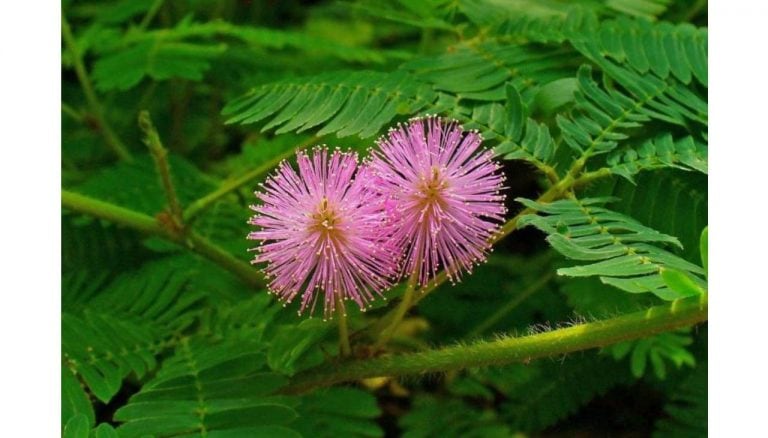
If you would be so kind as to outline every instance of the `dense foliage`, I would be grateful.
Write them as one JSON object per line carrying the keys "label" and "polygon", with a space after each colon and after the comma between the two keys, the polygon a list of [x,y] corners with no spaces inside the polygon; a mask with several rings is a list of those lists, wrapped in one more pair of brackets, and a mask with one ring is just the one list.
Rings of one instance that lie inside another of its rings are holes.
{"label": "dense foliage", "polygon": [[[68,437],[216,436],[338,436],[479,437],[558,432],[608,434],[632,432],[662,436],[706,435],[707,336],[705,322],[707,305],[707,3],[658,0],[533,1],[452,0],[320,2],[118,0],[113,2],[71,0],[63,2],[62,91],[62,433]],[[349,305],[347,318],[298,317],[298,302],[285,308],[267,292],[258,266],[249,265],[248,218],[255,188],[283,159],[294,160],[295,150],[319,144],[349,148],[366,157],[376,138],[398,122],[424,114],[438,114],[480,131],[504,168],[508,213],[488,261],[453,286],[444,274],[412,295],[402,283],[365,313]],[[351,355],[343,351],[348,331]]]}

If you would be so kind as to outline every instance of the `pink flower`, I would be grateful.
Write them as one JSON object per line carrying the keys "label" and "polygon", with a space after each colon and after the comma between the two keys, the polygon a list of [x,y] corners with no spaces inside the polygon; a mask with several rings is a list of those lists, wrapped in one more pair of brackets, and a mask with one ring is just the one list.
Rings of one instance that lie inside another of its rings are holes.
{"label": "pink flower", "polygon": [[301,298],[300,315],[308,306],[313,313],[320,292],[323,292],[324,314],[329,317],[335,310],[337,298],[354,300],[362,310],[378,295],[391,286],[391,278],[397,274],[399,251],[388,242],[387,229],[383,225],[386,218],[384,203],[379,195],[369,189],[368,170],[358,166],[357,154],[337,151],[330,152],[325,148],[315,148],[310,157],[304,152],[297,152],[298,174],[287,162],[282,162],[275,173],[262,186],[263,192],[255,194],[263,203],[251,207],[257,214],[248,222],[261,228],[248,234],[249,239],[260,241],[259,253],[251,263],[267,263],[264,270],[269,282],[268,289],[289,304],[299,294]]}
{"label": "pink flower", "polygon": [[396,212],[388,214],[393,242],[405,250],[404,274],[416,273],[419,286],[423,286],[436,275],[439,265],[443,267],[451,281],[457,280],[463,271],[471,272],[473,265],[485,260],[485,254],[490,249],[489,238],[497,231],[506,211],[502,190],[505,177],[499,172],[500,166],[492,160],[492,151],[479,149],[483,138],[477,131],[464,132],[457,121],[448,121],[433,116],[413,119],[409,123],[390,130],[388,135],[378,140],[379,150],[373,151],[370,166],[376,181],[374,185],[390,206],[395,201]]}

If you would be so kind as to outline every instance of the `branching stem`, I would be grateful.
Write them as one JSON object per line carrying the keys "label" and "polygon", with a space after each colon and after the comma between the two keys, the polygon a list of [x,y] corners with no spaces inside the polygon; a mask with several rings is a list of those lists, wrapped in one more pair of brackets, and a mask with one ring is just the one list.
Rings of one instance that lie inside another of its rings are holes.
{"label": "branching stem", "polygon": [[167,151],[164,147],[157,131],[152,122],[148,111],[140,111],[138,119],[139,126],[145,135],[145,143],[149,149],[166,196],[169,212],[176,226],[179,230],[183,230],[184,224],[182,217],[182,210],[175,191],[171,177],[170,168],[167,158]]}
{"label": "branching stem", "polygon": [[248,264],[240,260],[196,233],[190,232],[183,236],[174,233],[154,218],[145,214],[69,191],[62,189],[62,204],[65,208],[132,228],[142,232],[159,236],[178,244],[208,259],[241,278],[245,283],[257,287],[263,286],[263,277]]}

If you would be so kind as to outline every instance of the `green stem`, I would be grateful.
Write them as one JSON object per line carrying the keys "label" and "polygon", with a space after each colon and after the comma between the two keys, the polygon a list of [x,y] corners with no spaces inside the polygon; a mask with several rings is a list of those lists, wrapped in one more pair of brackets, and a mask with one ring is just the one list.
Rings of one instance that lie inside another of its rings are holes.
{"label": "green stem", "polygon": [[84,119],[83,114],[69,105],[64,102],[63,101],[61,105],[62,112],[71,118],[78,123],[82,123]]}
{"label": "green stem", "polygon": [[147,28],[161,8],[165,0],[155,0],[155,1],[145,15],[140,23],[138,27],[138,31],[143,31]]}
{"label": "green stem", "polygon": [[351,353],[351,349],[350,345],[346,309],[343,300],[337,296],[336,299],[336,307],[335,314],[338,318],[339,341],[340,347],[340,355],[343,357],[348,357]]}
{"label": "green stem", "polygon": [[163,235],[167,232],[163,228],[153,217],[109,203],[98,200],[76,193],[65,190],[62,190],[62,203],[63,207],[82,213],[132,228],[142,232],[159,235]]}
{"label": "green stem", "polygon": [[545,274],[515,297],[479,324],[465,336],[471,338],[477,337],[496,324],[502,319],[516,308],[530,296],[545,286],[555,275],[552,271]]}
{"label": "green stem", "polygon": [[296,151],[300,150],[317,141],[318,137],[313,137],[312,139],[301,144],[294,149],[283,152],[267,162],[259,166],[253,170],[237,178],[223,182],[219,188],[191,203],[186,209],[183,214],[183,220],[189,223],[198,215],[221,198],[260,177],[261,177],[275,167],[282,161],[292,156]]}
{"label": "green stem", "polygon": [[175,191],[171,177],[170,168],[167,158],[167,151],[164,147],[157,131],[152,123],[149,112],[144,110],[139,113],[138,121],[139,126],[145,135],[145,143],[148,147],[153,160],[166,196],[169,211],[176,225],[179,230],[183,229],[182,210]]}
{"label": "green stem", "polygon": [[498,365],[520,362],[526,363],[536,358],[558,356],[572,352],[607,346],[624,341],[646,337],[699,323],[707,320],[708,304],[707,294],[699,297],[691,297],[614,318],[576,325],[547,332],[521,337],[508,337],[491,341],[481,341],[468,345],[459,345],[423,352],[400,355],[393,355],[332,365],[328,364],[297,374],[282,392],[291,394],[304,392],[318,387],[327,386],[342,382],[381,376],[395,377],[404,375],[443,372],[471,367]]}
{"label": "green stem", "polygon": [[386,328],[381,331],[378,339],[374,347],[376,349],[382,348],[391,339],[399,325],[412,305],[414,300],[414,292],[416,288],[418,280],[420,263],[414,263],[415,268],[409,277],[405,292],[398,306],[395,310],[393,315],[387,322]]}
{"label": "green stem", "polygon": [[247,284],[256,287],[263,287],[263,279],[256,269],[252,268],[248,263],[243,262],[201,236],[192,232],[184,236],[180,235],[165,227],[158,221],[150,216],[66,190],[62,190],[62,206],[68,209],[126,226],[150,234],[157,235],[182,246],[206,258],[239,277]]}
{"label": "green stem", "polygon": [[185,247],[219,265],[219,266],[241,278],[247,284],[256,287],[264,287],[264,280],[259,271],[249,264],[235,257],[230,253],[196,233],[190,232],[184,242],[181,242]]}
{"label": "green stem", "polygon": [[129,151],[117,136],[106,120],[104,114],[102,107],[95,92],[90,78],[83,62],[82,56],[72,33],[66,17],[62,14],[62,35],[66,46],[72,60],[75,72],[93,116],[100,131],[104,137],[107,145],[120,159],[127,161],[131,161],[132,157]]}

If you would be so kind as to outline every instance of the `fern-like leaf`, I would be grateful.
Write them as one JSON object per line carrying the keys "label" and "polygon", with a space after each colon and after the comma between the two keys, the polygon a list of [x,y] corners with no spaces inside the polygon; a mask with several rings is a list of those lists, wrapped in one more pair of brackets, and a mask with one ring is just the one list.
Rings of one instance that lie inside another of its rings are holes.
{"label": "fern-like leaf", "polygon": [[623,178],[608,179],[601,184],[593,187],[589,192],[590,197],[612,196],[618,198],[609,204],[608,208],[631,217],[656,230],[677,237],[683,245],[683,250],[674,250],[687,260],[698,264],[700,260],[699,241],[701,231],[707,224],[707,212],[708,208],[706,175],[696,172],[682,172],[672,169],[662,169],[657,171],[640,173],[633,177],[636,183],[630,182]]}
{"label": "fern-like leaf", "polygon": [[[399,424],[403,431],[403,438],[424,438],[431,437],[460,438],[498,438],[512,436],[512,432],[493,410],[479,410],[457,399],[443,399],[427,395],[415,396],[412,408],[407,414],[400,418]],[[441,421],[435,421],[438,417]]]}
{"label": "fern-like leaf", "polygon": [[133,87],[146,77],[159,81],[176,78],[198,81],[202,80],[204,74],[210,67],[211,61],[226,50],[226,44],[210,44],[179,42],[144,42],[106,56],[97,61],[94,67],[93,75],[96,86],[100,91],[117,90],[126,90]]}
{"label": "fern-like leaf", "polygon": [[[172,258],[145,265],[141,270],[121,276],[87,302],[79,301],[80,305],[72,305],[62,314],[62,339],[64,366],[81,379],[96,398],[106,403],[119,391],[123,380],[131,373],[140,378],[157,366],[157,355],[167,347],[173,338],[188,326],[194,319],[194,306],[204,297],[199,291],[187,290],[188,273],[183,270],[182,259]],[[75,385],[69,384],[68,389],[75,393]],[[82,406],[73,410],[82,411]],[[73,400],[80,396],[72,395]]]}
{"label": "fern-like leaf", "polygon": [[417,112],[435,99],[436,95],[428,85],[413,81],[412,77],[403,72],[397,72],[390,74],[374,72],[337,72],[308,78],[290,79],[259,86],[244,96],[228,104],[223,111],[224,116],[229,116],[228,123],[250,124],[274,116],[261,130],[277,128],[277,133],[294,131],[301,132],[325,123],[318,135],[335,133],[340,137],[354,135],[368,137],[376,133],[398,114],[412,114]]}
{"label": "fern-like leaf", "polygon": [[666,377],[667,371],[666,363],[670,362],[678,369],[685,366],[695,367],[695,357],[685,348],[694,342],[690,334],[690,329],[686,328],[673,332],[664,333],[647,338],[615,344],[606,349],[617,361],[629,357],[632,374],[638,379],[645,374],[649,362],[656,377],[662,380]]}
{"label": "fern-like leaf", "polygon": [[655,24],[643,19],[634,20],[623,17],[615,20],[604,21],[596,28],[584,27],[579,33],[571,35],[571,40],[575,48],[592,60],[610,59],[616,62],[628,64],[641,74],[652,72],[663,80],[671,76],[688,85],[694,77],[703,85],[707,86],[708,79],[707,74],[707,28],[697,28],[688,23],[675,25],[665,22]]}
{"label": "fern-like leaf", "polygon": [[123,423],[117,429],[120,435],[126,437],[138,437],[147,435],[168,436],[187,434],[211,435],[228,433],[233,436],[298,436],[283,426],[296,418],[296,412],[286,402],[268,395],[286,383],[286,379],[266,369],[266,357],[258,352],[260,345],[254,342],[224,342],[214,345],[201,339],[182,338],[177,348],[175,355],[165,361],[157,376],[142,387],[141,391],[132,397],[129,402],[115,413],[114,419]]}
{"label": "fern-like leaf", "polygon": [[605,283],[631,293],[652,293],[665,300],[682,298],[681,294],[668,288],[660,274],[665,267],[689,273],[699,284],[706,285],[699,276],[704,274],[703,269],[663,249],[659,245],[674,245],[682,247],[677,239],[644,226],[631,218],[602,207],[610,198],[569,199],[546,203],[539,203],[525,199],[518,198],[525,206],[547,215],[532,214],[521,217],[520,226],[533,225],[548,235],[547,240],[557,251],[570,259],[594,263],[558,269],[558,274],[575,277],[597,276]]}
{"label": "fern-like leaf", "polygon": [[300,433],[305,437],[332,438],[339,437],[378,437],[383,436],[383,432],[374,420],[382,413],[374,396],[360,389],[343,387],[335,387],[316,391],[301,397],[300,402],[295,408],[299,416],[295,422],[291,423],[290,427]]}
{"label": "fern-like leaf", "polygon": [[586,356],[567,359],[563,362],[544,362],[534,369],[515,376],[511,379],[505,375],[504,370],[497,370],[487,377],[490,384],[502,387],[509,398],[500,409],[506,421],[518,430],[531,432],[540,431],[573,414],[584,405],[597,396],[620,384],[627,383],[632,380],[623,366],[608,359],[592,354]]}
{"label": "fern-like leaf", "polygon": [[708,400],[707,383],[707,362],[705,361],[697,366],[688,379],[687,378],[673,394],[669,403],[665,406],[664,410],[668,417],[656,422],[656,429],[653,435],[654,438],[681,438],[707,436]]}
{"label": "fern-like leaf", "polygon": [[558,116],[557,121],[562,132],[564,141],[581,155],[591,155],[605,153],[614,150],[619,142],[629,137],[624,131],[636,128],[654,118],[686,127],[690,120],[707,124],[700,111],[706,112],[706,105],[683,87],[663,81],[650,75],[641,76],[606,62],[605,66],[610,72],[612,77],[618,80],[630,91],[630,95],[624,93],[615,88],[600,87],[592,78],[591,67],[584,65],[578,73],[579,88],[575,96],[577,113],[570,118]]}
{"label": "fern-like leaf", "polygon": [[652,22],[646,19],[636,19],[625,17],[609,20],[598,21],[596,15],[574,6],[565,16],[559,15],[544,16],[516,15],[505,20],[496,26],[490,38],[497,41],[534,42],[549,44],[560,44],[567,40],[581,53],[595,61],[609,60],[631,68],[640,73],[652,73],[661,79],[674,78],[687,86],[694,79],[706,87],[708,82],[707,71],[708,56],[707,51],[708,32],[706,28],[698,28],[688,23],[674,24],[667,22]]}
{"label": "fern-like leaf", "polygon": [[571,50],[540,48],[503,44],[489,42],[480,44],[464,45],[449,53],[428,57],[422,57],[403,64],[400,68],[412,73],[421,80],[434,84],[435,89],[451,93],[459,98],[486,101],[500,101],[506,99],[505,86],[510,83],[523,92],[536,84],[546,83],[561,78],[572,76],[581,58]]}
{"label": "fern-like leaf", "polygon": [[673,168],[685,170],[695,170],[706,174],[708,170],[707,158],[708,154],[707,146],[697,141],[692,137],[688,136],[675,142],[671,135],[667,134],[645,142],[637,148],[625,147],[615,151],[606,159],[611,173],[621,176],[634,183],[634,175],[642,171],[663,168]]}

